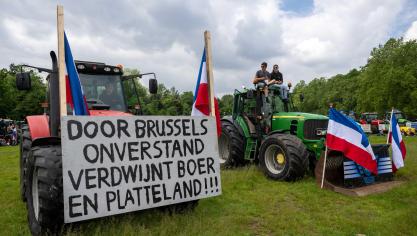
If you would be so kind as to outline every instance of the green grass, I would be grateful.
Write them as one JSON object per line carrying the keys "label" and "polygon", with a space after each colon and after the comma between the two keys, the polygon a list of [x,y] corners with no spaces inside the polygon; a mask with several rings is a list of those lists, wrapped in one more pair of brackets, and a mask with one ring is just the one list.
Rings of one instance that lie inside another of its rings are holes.
{"label": "green grass", "polygon": [[[417,137],[405,137],[407,148],[407,153],[406,167],[399,170],[395,178],[405,180],[406,183],[386,193],[364,197],[349,197],[326,190],[320,190],[316,185],[312,177],[308,177],[301,181],[295,183],[277,182],[265,178],[258,168],[253,165],[239,169],[222,171],[222,184],[223,194],[218,197],[201,200],[195,210],[186,214],[176,214],[172,215],[159,210],[150,210],[94,220],[69,226],[68,235],[254,235],[353,235],[357,234],[376,235],[417,235]],[[26,218],[26,209],[19,197],[18,147],[0,147],[0,162],[1,166],[0,177],[0,206],[2,210],[0,217],[0,235],[25,235],[29,234]],[[384,143],[385,137],[371,137],[371,143]]]}

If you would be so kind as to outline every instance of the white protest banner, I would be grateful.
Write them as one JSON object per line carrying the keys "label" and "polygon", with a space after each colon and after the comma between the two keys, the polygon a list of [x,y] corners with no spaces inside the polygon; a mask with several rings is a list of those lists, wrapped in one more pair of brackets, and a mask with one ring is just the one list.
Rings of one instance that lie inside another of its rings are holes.
{"label": "white protest banner", "polygon": [[221,195],[220,169],[215,118],[211,117],[151,116],[98,117],[84,116],[64,116],[61,123],[64,206],[65,222],[67,223],[161,206]]}

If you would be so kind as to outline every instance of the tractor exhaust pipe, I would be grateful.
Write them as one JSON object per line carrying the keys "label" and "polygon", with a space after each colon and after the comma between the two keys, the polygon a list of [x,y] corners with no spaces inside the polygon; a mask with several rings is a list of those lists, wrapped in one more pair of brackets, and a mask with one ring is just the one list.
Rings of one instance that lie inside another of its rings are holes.
{"label": "tractor exhaust pipe", "polygon": [[50,54],[52,62],[52,73],[50,73],[49,86],[49,96],[50,110],[49,119],[51,136],[56,137],[60,136],[59,135],[60,118],[59,89],[58,70],[57,57],[54,51],[51,51]]}

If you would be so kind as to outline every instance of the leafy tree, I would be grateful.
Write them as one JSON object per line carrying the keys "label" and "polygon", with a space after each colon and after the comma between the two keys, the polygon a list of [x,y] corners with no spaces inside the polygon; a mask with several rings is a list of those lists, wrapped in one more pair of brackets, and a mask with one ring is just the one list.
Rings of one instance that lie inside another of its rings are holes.
{"label": "leafy tree", "polygon": [[223,96],[219,100],[219,108],[221,116],[232,115],[233,105],[233,95],[228,94]]}
{"label": "leafy tree", "polygon": [[[46,86],[43,81],[42,78],[35,73],[31,71],[32,87],[29,91],[20,91],[16,89],[15,82],[15,75],[16,71],[12,70],[2,69],[0,72],[0,118],[10,118],[16,120],[20,120],[24,119],[27,115],[34,114],[43,114],[43,109],[40,104],[46,100]],[[15,68],[12,65],[11,68]]]}
{"label": "leafy tree", "polygon": [[[293,96],[294,102],[302,111],[326,114],[329,104],[332,103],[340,110],[354,111],[358,113],[363,112],[377,111],[382,115],[393,107],[401,110],[411,118],[417,118],[417,106],[415,106],[417,99],[417,42],[414,40],[405,42],[401,39],[390,39],[385,44],[373,49],[368,60],[367,64],[359,69],[353,69],[346,74],[341,74],[333,76],[327,79],[323,78],[312,80],[309,84],[302,81],[295,86]],[[298,98],[299,94],[304,94],[305,99],[302,103]]]}
{"label": "leafy tree", "polygon": [[394,107],[401,110],[410,116],[417,117],[417,108],[415,105],[417,101],[417,44],[416,40],[404,42],[401,37],[400,39],[391,39],[387,41],[385,45],[373,49],[367,64],[363,69],[360,78],[360,89],[358,95],[358,109],[362,111],[376,111],[380,113],[384,113]]}

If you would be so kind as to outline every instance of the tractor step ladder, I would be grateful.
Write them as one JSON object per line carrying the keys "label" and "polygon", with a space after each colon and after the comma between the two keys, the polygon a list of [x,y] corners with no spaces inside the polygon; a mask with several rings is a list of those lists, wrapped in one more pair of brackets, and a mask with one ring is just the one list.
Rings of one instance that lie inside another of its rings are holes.
{"label": "tractor step ladder", "polygon": [[255,159],[257,155],[257,139],[253,139],[255,140],[249,140],[247,141],[247,145],[250,145],[251,147],[250,149],[246,151],[245,155],[246,159],[251,161],[255,160]]}

